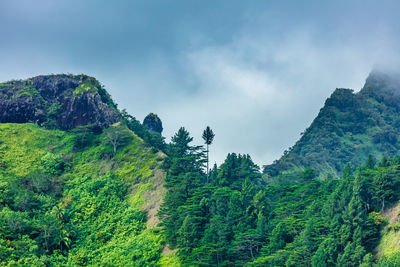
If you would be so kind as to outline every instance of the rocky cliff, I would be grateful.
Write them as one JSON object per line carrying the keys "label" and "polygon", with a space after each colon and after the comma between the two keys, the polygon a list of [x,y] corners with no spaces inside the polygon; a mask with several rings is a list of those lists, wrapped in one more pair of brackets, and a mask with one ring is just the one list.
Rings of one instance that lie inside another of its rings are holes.
{"label": "rocky cliff", "polygon": [[97,80],[91,77],[84,75],[44,75],[25,80],[12,81],[3,83],[0,83],[0,123],[36,123],[53,128],[59,128],[63,130],[70,130],[77,126],[93,124],[103,128],[121,120],[120,114],[110,96]]}

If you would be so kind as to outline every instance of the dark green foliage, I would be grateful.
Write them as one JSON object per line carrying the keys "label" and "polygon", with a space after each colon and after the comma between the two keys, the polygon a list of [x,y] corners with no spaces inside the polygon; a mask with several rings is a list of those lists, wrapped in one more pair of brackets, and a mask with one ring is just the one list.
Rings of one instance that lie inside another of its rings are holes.
{"label": "dark green foliage", "polygon": [[377,203],[381,203],[381,210],[383,213],[385,206],[385,200],[389,200],[393,198],[394,193],[393,180],[396,177],[392,177],[394,173],[380,173],[374,176],[373,185],[375,193],[373,197],[373,198],[376,202],[376,207],[380,205]]}
{"label": "dark green foliage", "polygon": [[207,126],[205,130],[203,132],[202,137],[206,145],[207,161],[206,171],[207,175],[207,184],[209,181],[209,148],[208,148],[212,143],[215,135],[209,126]]}
{"label": "dark green foliage", "polygon": [[374,169],[375,165],[376,165],[376,161],[375,160],[372,156],[373,155],[368,155],[368,157],[366,161],[365,160],[364,168],[367,169]]}
{"label": "dark green foliage", "polygon": [[60,156],[49,152],[42,157],[41,162],[42,167],[46,173],[53,176],[62,174],[65,168],[65,164],[63,160]]}
{"label": "dark green foliage", "polygon": [[9,261],[13,259],[16,260],[27,256],[32,257],[45,253],[51,253],[55,250],[62,248],[63,244],[60,238],[61,225],[59,221],[52,211],[53,207],[60,196],[61,183],[57,183],[57,178],[50,177],[39,171],[35,171],[24,177],[20,177],[8,175],[0,175],[0,184],[3,183],[3,194],[0,194],[1,201],[0,208],[0,238],[3,242],[8,240],[8,246],[0,246],[0,250],[9,251],[9,254],[0,259]]}
{"label": "dark green foliage", "polygon": [[99,144],[99,140],[98,136],[103,130],[95,125],[88,125],[86,126],[79,126],[74,129],[70,132],[74,134],[74,149],[78,151],[81,151],[88,147],[97,145]]}
{"label": "dark green foliage", "polygon": [[185,129],[181,128],[172,139],[168,149],[170,158],[164,166],[168,169],[168,173],[165,186],[168,190],[160,214],[166,235],[170,246],[179,248],[179,254],[184,265],[224,266],[241,265],[256,258],[264,242],[267,238],[269,210],[268,199],[265,192],[259,184],[261,176],[257,167],[248,155],[229,154],[224,163],[218,169],[215,165],[210,174],[209,184],[206,180],[206,176],[203,171],[204,155],[200,147],[190,146],[192,139]]}
{"label": "dark green foliage", "polygon": [[[184,210],[181,206],[185,204],[186,200],[195,196],[195,191],[201,184],[205,182],[205,176],[202,170],[203,160],[203,154],[199,147],[189,145],[193,139],[190,137],[188,132],[183,127],[172,137],[172,141],[168,146],[167,150],[170,157],[164,162],[164,166],[168,171],[165,186],[168,190],[161,208],[159,214],[162,219],[162,224],[165,228],[167,238],[172,246],[179,244],[183,247],[187,248],[189,241],[196,238],[187,232],[195,226],[201,225],[201,218],[198,218],[198,210],[194,210],[192,215],[190,209]],[[203,206],[206,204],[203,201]]]}
{"label": "dark green foliage", "polygon": [[45,121],[43,125],[47,128],[52,129],[56,129],[57,127],[57,119],[62,109],[62,107],[59,102],[52,102],[47,108],[47,113],[46,111],[47,116],[47,120]]}
{"label": "dark green foliage", "polygon": [[173,138],[168,150],[170,157],[164,167],[169,171],[166,182],[167,194],[160,213],[165,233],[170,246],[177,249],[184,266],[360,266],[371,266],[374,260],[371,256],[378,242],[380,229],[384,221],[378,213],[383,199],[390,205],[399,199],[400,193],[397,188],[400,182],[400,174],[397,159],[384,159],[377,167],[374,159],[370,156],[354,176],[349,164],[345,165],[342,179],[317,179],[313,169],[307,167],[302,173],[289,175],[291,183],[284,178],[267,184],[262,180],[257,167],[247,155],[229,154],[221,167],[214,166],[209,175],[209,183],[206,182],[201,166],[203,159],[197,148],[190,145],[192,139],[185,129],[181,128]]}
{"label": "dark green foliage", "polygon": [[207,126],[205,130],[203,132],[202,137],[205,142],[206,145],[211,145],[213,141],[215,135],[209,126]]}

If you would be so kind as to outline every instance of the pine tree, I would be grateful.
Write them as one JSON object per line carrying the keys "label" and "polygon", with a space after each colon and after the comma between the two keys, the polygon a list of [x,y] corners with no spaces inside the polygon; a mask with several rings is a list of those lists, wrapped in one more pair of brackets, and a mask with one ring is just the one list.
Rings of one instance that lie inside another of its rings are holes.
{"label": "pine tree", "polygon": [[160,208],[159,215],[162,220],[162,224],[165,228],[166,237],[169,243],[172,247],[176,246],[179,240],[181,246],[187,247],[182,240],[188,240],[186,238],[178,240],[179,234],[187,234],[186,230],[190,228],[192,221],[189,217],[180,233],[179,230],[184,222],[185,217],[181,213],[179,209],[183,207],[185,203],[196,191],[204,182],[204,174],[202,170],[203,166],[203,154],[200,150],[200,146],[191,146],[190,143],[193,139],[185,128],[181,127],[176,134],[172,137],[172,141],[169,145],[168,150],[169,157],[167,162],[164,167],[168,169],[166,180],[164,185],[168,190],[163,203]]}
{"label": "pine tree", "polygon": [[375,160],[372,155],[368,155],[368,157],[364,165],[364,168],[367,169],[373,169],[375,168],[375,164],[376,164]]}
{"label": "pine tree", "polygon": [[375,194],[374,198],[381,203],[381,212],[383,212],[385,207],[385,199],[387,199],[393,195],[392,183],[390,175],[379,173],[374,177],[373,186],[374,184]]}
{"label": "pine tree", "polygon": [[189,154],[192,149],[189,145],[189,143],[193,141],[193,139],[190,135],[188,131],[183,127],[181,127],[175,135],[171,138],[171,142],[169,152],[170,156],[181,158],[188,154]]}
{"label": "pine tree", "polygon": [[207,126],[205,130],[203,132],[202,138],[203,138],[207,147],[206,151],[207,155],[207,184],[209,181],[208,182],[209,174],[209,148],[208,148],[212,143],[215,135],[209,126]]}

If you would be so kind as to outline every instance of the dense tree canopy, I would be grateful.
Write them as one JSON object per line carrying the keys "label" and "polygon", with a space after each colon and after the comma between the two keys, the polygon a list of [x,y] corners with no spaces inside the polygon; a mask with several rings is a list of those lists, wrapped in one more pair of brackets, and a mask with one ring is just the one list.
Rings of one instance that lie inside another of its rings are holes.
{"label": "dense tree canopy", "polygon": [[[399,199],[400,192],[397,188],[400,184],[399,159],[385,159],[377,167],[373,158],[369,156],[363,165],[354,172],[348,163],[344,168],[342,179],[317,179],[313,168],[308,168],[296,176],[284,176],[272,182],[262,178],[258,168],[248,155],[229,154],[221,166],[214,166],[210,173],[209,183],[205,182],[201,164],[204,160],[199,151],[190,145],[192,139],[187,131],[181,128],[171,141],[169,165],[165,166],[168,172],[166,183],[167,193],[160,215],[169,246],[176,248],[184,266],[355,266],[371,264],[374,260],[371,256],[378,243],[384,220],[380,213],[385,202],[391,205]],[[394,259],[382,258],[380,262],[394,261]],[[183,164],[189,160],[192,164]]]}

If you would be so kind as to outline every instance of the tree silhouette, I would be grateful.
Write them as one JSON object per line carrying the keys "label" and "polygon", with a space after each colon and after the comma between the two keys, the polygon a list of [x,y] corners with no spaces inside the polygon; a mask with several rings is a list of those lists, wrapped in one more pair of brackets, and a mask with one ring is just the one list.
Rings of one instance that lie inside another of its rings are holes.
{"label": "tree silhouette", "polygon": [[208,146],[212,144],[213,140],[215,135],[209,126],[207,126],[205,130],[203,132],[202,137],[204,140],[207,147],[206,151],[207,153],[207,182],[208,184],[209,170],[209,151]]}

